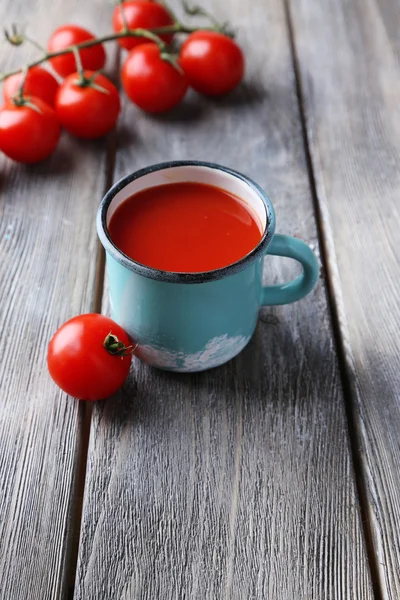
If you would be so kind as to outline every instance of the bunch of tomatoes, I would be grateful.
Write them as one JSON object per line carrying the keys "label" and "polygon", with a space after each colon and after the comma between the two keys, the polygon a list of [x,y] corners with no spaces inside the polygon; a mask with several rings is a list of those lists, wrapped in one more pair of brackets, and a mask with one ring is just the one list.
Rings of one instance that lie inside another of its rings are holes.
{"label": "bunch of tomatoes", "polygon": [[[24,163],[35,163],[48,157],[57,146],[62,127],[78,138],[93,139],[102,137],[115,127],[121,107],[119,90],[101,71],[107,61],[104,46],[93,34],[79,26],[65,25],[54,31],[48,42],[46,55],[42,62],[48,61],[57,74],[57,78],[48,70],[38,65],[7,77],[3,90],[5,103],[0,109],[0,150],[12,159]],[[189,86],[200,93],[212,96],[226,94],[238,85],[244,74],[244,58],[240,47],[228,36],[213,30],[198,30],[190,33],[182,45],[177,57],[168,52],[174,33],[174,19],[164,5],[148,0],[128,0],[115,7],[113,15],[114,36],[107,36],[108,40],[115,38],[123,49],[129,52],[123,62],[121,73],[122,86],[128,98],[142,110],[152,113],[168,111],[181,102]],[[131,34],[133,29],[156,30],[162,28],[172,31],[150,39]]]}

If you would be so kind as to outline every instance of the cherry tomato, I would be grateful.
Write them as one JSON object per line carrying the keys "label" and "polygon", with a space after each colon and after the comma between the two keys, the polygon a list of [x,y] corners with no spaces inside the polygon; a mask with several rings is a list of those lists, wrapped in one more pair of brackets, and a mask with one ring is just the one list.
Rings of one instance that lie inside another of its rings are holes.
{"label": "cherry tomato", "polygon": [[21,106],[16,105],[12,100],[8,100],[0,110],[0,150],[13,160],[24,163],[35,163],[47,158],[56,147],[59,140],[61,129],[54,110],[47,104],[38,98],[29,97],[26,104]]}
{"label": "cherry tomato", "polygon": [[227,93],[236,87],[242,79],[244,72],[244,57],[241,49],[232,39],[218,32],[206,31],[198,31],[189,35],[182,46],[180,54],[180,63],[187,76],[190,85],[197,91],[206,95],[215,96]]}
{"label": "cherry tomato", "polygon": [[[122,386],[129,372],[132,356],[132,348],[128,336],[122,328],[111,319],[99,314],[83,314],[68,321],[57,330],[49,343],[47,361],[50,374],[55,383],[64,391],[70,395],[83,400],[99,400],[112,395]],[[119,351],[117,346],[119,341],[123,347]]]}
{"label": "cherry tomato", "polygon": [[[64,25],[55,30],[51,36],[48,43],[48,52],[55,52],[79,43],[96,38],[93,34],[81,27],[73,25]],[[81,61],[84,69],[96,71],[104,67],[106,60],[106,54],[103,45],[99,44],[94,46],[80,50]],[[69,53],[56,57],[50,59],[51,64],[57,73],[64,77],[77,71],[76,61],[73,53]]]}
{"label": "cherry tomato", "polygon": [[156,44],[151,43],[138,46],[130,52],[122,68],[122,82],[126,93],[130,99],[142,109],[148,112],[156,113],[166,111],[172,108],[180,102],[184,96],[188,86],[186,77],[182,74],[172,65],[161,58],[160,51]]}
{"label": "cherry tomato", "polygon": [[[31,68],[28,72],[24,85],[24,95],[39,98],[51,106],[54,105],[55,96],[59,85],[55,78],[46,70],[38,66]],[[5,100],[10,100],[18,94],[23,77],[23,73],[18,73],[7,78],[5,81],[3,89],[3,95]]]}
{"label": "cherry tomato", "polygon": [[[123,9],[129,29],[139,28],[146,29],[156,28],[173,25],[174,21],[166,8],[160,4],[156,2],[144,0],[129,0],[123,3]],[[124,29],[124,23],[122,15],[121,6],[119,5],[115,7],[113,15],[113,30],[118,33]],[[118,40],[121,47],[129,50],[138,45],[148,42],[147,38],[137,38],[131,37],[129,38],[123,38]],[[167,35],[159,36],[168,44],[172,41],[173,35],[168,33]]]}
{"label": "cherry tomato", "polygon": [[102,74],[96,74],[91,71],[85,71],[83,81],[78,73],[70,74],[60,86],[56,98],[55,107],[57,116],[62,126],[75,136],[86,139],[95,139],[108,133],[116,124],[120,110],[120,99],[118,91],[111,81]]}

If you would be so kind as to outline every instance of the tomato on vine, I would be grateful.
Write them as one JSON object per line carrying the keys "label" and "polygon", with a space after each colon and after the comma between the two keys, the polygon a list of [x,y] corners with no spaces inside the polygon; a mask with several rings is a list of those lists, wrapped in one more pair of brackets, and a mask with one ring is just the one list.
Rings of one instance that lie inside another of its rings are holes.
{"label": "tomato on vine", "polygon": [[123,384],[129,372],[134,348],[130,345],[130,341],[125,331],[116,323],[108,317],[98,314],[83,314],[69,320],[56,331],[49,344],[48,349],[47,362],[50,375],[57,385],[65,392],[78,399],[93,401],[103,399],[115,393]]}
{"label": "tomato on vine", "polygon": [[60,125],[53,109],[39,98],[31,97],[18,100],[7,100],[4,106],[0,108],[0,150],[10,158],[20,163],[36,163],[48,157],[56,147],[60,136]]}
{"label": "tomato on vine", "polygon": [[188,85],[185,75],[177,68],[162,58],[162,54],[156,44],[151,43],[138,46],[130,52],[122,68],[122,81],[125,92],[132,101],[142,109],[148,112],[155,113],[163,112],[171,109],[182,100],[187,90]]}
{"label": "tomato on vine", "polygon": [[[129,29],[141,28],[144,29],[150,29],[174,25],[174,21],[169,12],[164,6],[156,2],[147,0],[128,0],[115,7],[113,15],[113,28],[116,33],[122,32],[125,26],[123,14],[125,15],[126,22]],[[141,44],[148,42],[147,38],[139,37],[128,37],[118,40],[121,47],[129,50]],[[168,44],[172,41],[173,34],[160,35],[162,40]]]}
{"label": "tomato on vine", "polygon": [[190,85],[198,92],[212,96],[222,95],[234,89],[242,80],[244,73],[244,58],[242,50],[230,37],[218,32],[205,30],[191,33],[183,43],[180,53],[180,63],[188,79]]}
{"label": "tomato on vine", "polygon": [[[0,109],[0,148],[10,157],[23,162],[34,162],[46,157],[56,145],[60,134],[59,123],[75,136],[88,139],[97,138],[107,134],[116,124],[120,110],[120,97],[117,89],[100,71],[106,62],[105,43],[115,40],[130,52],[123,65],[121,73],[122,84],[128,97],[143,110],[152,113],[164,112],[176,106],[183,98],[189,85],[199,92],[212,96],[227,93],[239,84],[244,74],[244,58],[242,50],[230,37],[227,23],[221,25],[203,7],[195,6],[191,7],[183,0],[185,12],[191,15],[201,15],[209,19],[211,28],[199,30],[177,20],[164,3],[150,0],[120,0],[113,13],[113,33],[97,38],[89,31],[77,25],[63,25],[54,31],[48,42],[48,52],[44,52],[40,58],[22,68],[0,74],[0,82],[5,81],[4,94],[6,105]],[[28,41],[41,49],[40,44],[14,25],[4,33],[9,43],[17,47]],[[169,54],[168,45],[176,33],[190,33],[181,48],[179,58]],[[55,71],[65,79],[61,85],[49,72],[37,66],[48,61]],[[49,107],[54,105],[55,113]]]}
{"label": "tomato on vine", "polygon": [[77,137],[87,139],[95,139],[103,136],[113,129],[117,121],[120,110],[120,99],[118,91],[112,82],[104,75],[90,71],[86,71],[82,74],[76,73],[69,75],[60,86],[56,96],[55,107],[57,116],[62,126]]}
{"label": "tomato on vine", "polygon": [[[23,87],[24,96],[33,96],[42,100],[51,106],[53,106],[59,84],[51,73],[39,66],[34,66],[28,72]],[[3,88],[3,94],[5,101],[9,100],[18,95],[24,75],[22,71],[13,75],[6,79]]]}
{"label": "tomato on vine", "polygon": [[[64,25],[55,30],[48,41],[48,52],[51,53],[59,51],[76,44],[95,39],[95,36],[87,30],[79,26],[73,25]],[[103,68],[106,61],[106,55],[104,47],[101,43],[79,51],[83,68],[86,69],[96,71]],[[75,57],[72,53],[70,53],[50,58],[50,63],[57,73],[63,77],[75,72],[77,69]]]}

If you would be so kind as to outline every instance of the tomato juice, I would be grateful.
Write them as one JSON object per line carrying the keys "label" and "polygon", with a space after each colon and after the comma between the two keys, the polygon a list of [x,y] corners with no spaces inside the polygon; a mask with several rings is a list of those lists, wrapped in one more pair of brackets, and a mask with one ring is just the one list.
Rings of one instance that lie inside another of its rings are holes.
{"label": "tomato juice", "polygon": [[174,272],[205,272],[221,268],[236,262],[253,250],[261,240],[263,231],[259,218],[253,208],[240,198],[220,188],[201,183],[189,182],[180,182],[151,187],[137,192],[118,206],[111,218],[108,228],[110,236],[114,243],[122,252],[135,261],[158,270]]}

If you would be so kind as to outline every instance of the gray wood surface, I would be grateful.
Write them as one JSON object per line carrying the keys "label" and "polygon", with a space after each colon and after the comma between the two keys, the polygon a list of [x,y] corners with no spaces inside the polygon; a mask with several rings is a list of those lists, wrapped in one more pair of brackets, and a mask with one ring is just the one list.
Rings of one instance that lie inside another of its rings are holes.
{"label": "gray wood surface", "polygon": [[357,0],[353,2],[326,0],[316,3],[309,0],[296,0],[291,2],[294,37],[300,68],[307,128],[323,229],[329,261],[329,274],[335,298],[352,396],[354,446],[359,454],[360,474],[366,497],[366,526],[370,529],[376,573],[384,599],[397,600],[400,596],[400,264],[400,64],[400,11],[398,3],[384,0]]}
{"label": "gray wood surface", "polygon": [[[72,547],[72,536],[76,515],[76,486],[79,479],[80,457],[85,413],[78,403],[60,392],[49,378],[46,365],[47,344],[52,334],[64,320],[81,312],[88,312],[92,304],[96,266],[97,243],[94,216],[105,185],[106,142],[91,144],[70,140],[66,134],[54,156],[39,166],[22,167],[0,156],[0,342],[2,349],[0,371],[0,599],[5,600],[38,600],[66,598]],[[1,0],[0,19],[3,27],[15,22],[27,25],[32,36],[45,43],[52,29],[64,22],[79,20],[102,30],[106,27],[110,8],[100,0],[86,8],[77,2],[64,2],[60,0],[33,2]],[[35,53],[30,47],[13,49],[1,41],[1,70],[17,65]]]}
{"label": "gray wood surface", "polygon": [[[348,432],[323,279],[313,293],[297,305],[263,310],[254,340],[236,360],[216,370],[192,376],[174,375],[157,371],[136,362],[128,385],[112,399],[95,405],[92,422],[75,599],[259,599],[372,600],[370,584],[349,448]],[[245,48],[248,64],[246,84],[229,98],[212,102],[190,94],[184,107],[166,117],[148,117],[126,103],[119,135],[115,179],[147,164],[167,159],[190,158],[216,161],[246,171],[268,190],[276,206],[279,231],[302,236],[318,251],[316,228],[304,152],[284,8],[278,0],[256,0],[246,13],[240,0],[208,4],[221,19],[228,16],[240,27],[239,39]],[[277,281],[293,276],[293,265],[287,261],[267,259],[265,269],[266,281]]]}

